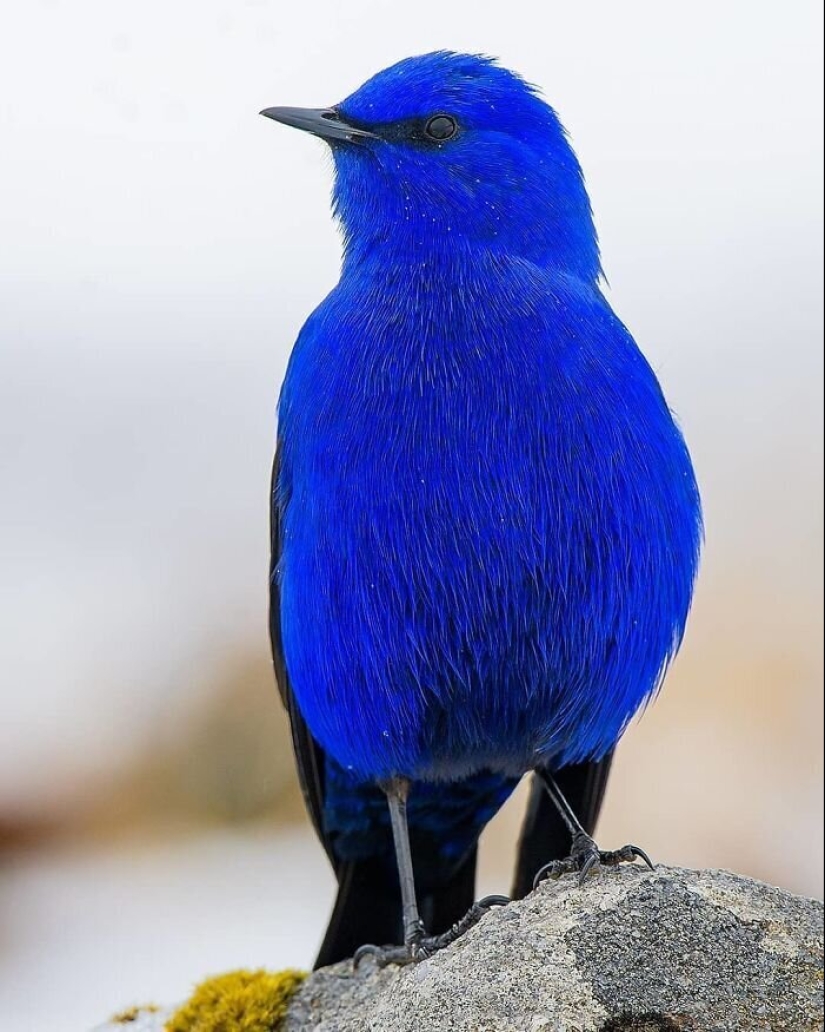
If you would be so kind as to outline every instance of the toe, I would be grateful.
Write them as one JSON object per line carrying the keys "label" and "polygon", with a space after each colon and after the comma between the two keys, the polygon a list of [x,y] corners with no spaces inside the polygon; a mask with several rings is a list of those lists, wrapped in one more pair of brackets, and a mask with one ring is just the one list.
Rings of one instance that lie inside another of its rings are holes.
{"label": "toe", "polygon": [[417,956],[414,952],[414,948],[407,946],[392,946],[380,947],[370,944],[359,947],[354,955],[353,960],[353,967],[357,970],[364,959],[368,957],[372,958],[378,968],[382,968],[392,964],[404,965],[412,962]]}

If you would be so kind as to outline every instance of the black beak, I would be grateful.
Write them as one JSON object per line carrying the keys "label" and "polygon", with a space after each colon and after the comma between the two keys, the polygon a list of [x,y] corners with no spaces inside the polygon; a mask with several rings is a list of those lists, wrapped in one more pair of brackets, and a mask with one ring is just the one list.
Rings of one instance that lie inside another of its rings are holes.
{"label": "black beak", "polygon": [[260,114],[283,124],[303,130],[329,141],[341,140],[350,142],[366,139],[377,139],[375,134],[347,123],[334,109],[311,109],[292,107],[271,107],[261,111]]}

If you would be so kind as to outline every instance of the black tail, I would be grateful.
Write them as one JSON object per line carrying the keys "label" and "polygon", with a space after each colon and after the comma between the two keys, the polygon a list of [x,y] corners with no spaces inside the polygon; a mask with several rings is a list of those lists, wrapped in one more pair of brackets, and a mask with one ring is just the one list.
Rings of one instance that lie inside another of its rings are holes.
{"label": "black tail", "polygon": [[[569,854],[571,845],[570,835],[552,803],[540,779],[534,775],[520,839],[512,891],[512,898],[522,898],[532,890],[534,877],[540,868],[553,859],[562,859]],[[588,833],[593,833],[602,804],[612,760],[612,752],[599,761],[572,765],[553,772],[562,793]]]}
{"label": "black tail", "polygon": [[[397,882],[388,882],[385,863],[378,858],[345,863],[339,869],[338,893],[326,934],[315,963],[316,969],[351,957],[360,946],[370,943],[377,945],[395,944],[403,941],[400,892]],[[429,933],[438,934],[447,930],[468,911],[475,899],[476,848],[470,852],[447,882],[435,889],[424,886],[419,895],[419,911]]]}

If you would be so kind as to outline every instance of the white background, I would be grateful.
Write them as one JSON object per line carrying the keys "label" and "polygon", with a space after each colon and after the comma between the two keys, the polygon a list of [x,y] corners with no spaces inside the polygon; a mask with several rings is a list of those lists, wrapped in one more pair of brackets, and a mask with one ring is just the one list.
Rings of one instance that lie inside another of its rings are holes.
{"label": "white background", "polygon": [[[322,144],[257,117],[265,105],[335,103],[380,67],[404,56],[442,47],[492,53],[539,85],[562,116],[586,171],[614,305],[653,362],[691,445],[705,498],[708,540],[702,583],[677,687],[693,723],[668,726],[686,784],[679,827],[701,814],[712,789],[690,794],[698,767],[716,770],[727,807],[688,862],[728,862],[725,815],[777,858],[789,835],[797,854],[784,884],[821,892],[821,673],[822,553],[822,165],[821,12],[816,2],[572,3],[319,3],[61,0],[5,3],[0,32],[0,629],[0,810],[59,808],[107,778],[131,747],[176,713],[222,655],[237,647],[265,648],[267,497],[276,398],[288,351],[303,320],[337,278],[339,247],[328,210],[330,164]],[[26,989],[45,981],[35,950],[7,998],[21,1030],[86,1024],[105,1015],[91,1005],[109,997],[76,987],[99,980],[94,971],[67,968],[67,995],[49,1004]],[[169,957],[133,993],[180,998],[194,973]],[[657,779],[642,771],[625,775],[640,809]],[[726,694],[724,718],[713,718],[715,677]],[[119,968],[118,994],[130,983]]]}

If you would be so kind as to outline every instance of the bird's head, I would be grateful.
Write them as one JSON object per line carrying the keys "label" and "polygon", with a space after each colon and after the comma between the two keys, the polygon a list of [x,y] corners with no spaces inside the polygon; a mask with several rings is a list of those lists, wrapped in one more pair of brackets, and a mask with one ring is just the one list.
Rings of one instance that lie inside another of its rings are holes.
{"label": "bird's head", "polygon": [[332,146],[336,172],[334,206],[343,226],[347,255],[355,261],[390,247],[406,248],[409,254],[453,253],[484,247],[564,270],[591,281],[600,274],[598,245],[580,166],[556,114],[523,79],[485,57],[441,51],[401,61],[374,76],[340,104],[328,109],[268,108],[262,114],[322,137]]}

